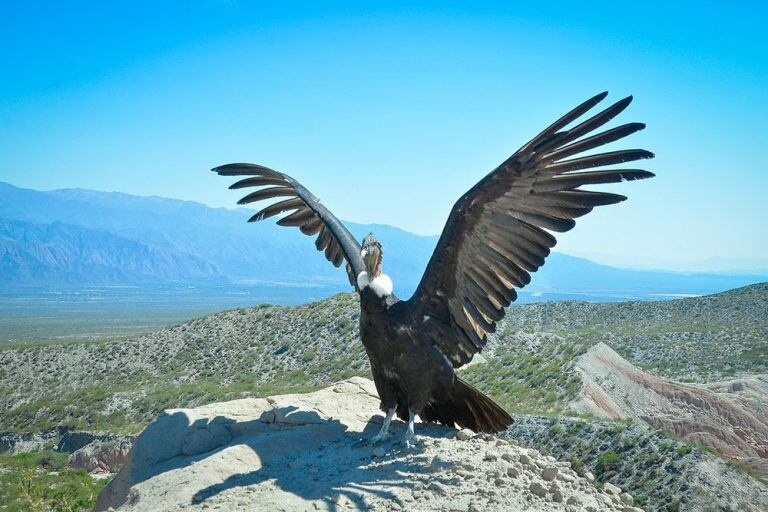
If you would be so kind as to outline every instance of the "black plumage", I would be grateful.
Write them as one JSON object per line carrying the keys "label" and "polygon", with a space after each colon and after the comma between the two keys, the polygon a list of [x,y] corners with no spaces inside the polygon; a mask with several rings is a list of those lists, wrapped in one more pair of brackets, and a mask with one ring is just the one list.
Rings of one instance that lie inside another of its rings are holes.
{"label": "black plumage", "polygon": [[317,234],[316,246],[336,267],[345,262],[349,280],[359,294],[361,303],[360,334],[370,362],[382,409],[389,413],[377,440],[385,435],[393,413],[410,422],[405,441],[411,441],[414,417],[484,432],[500,432],[512,423],[512,418],[488,397],[456,376],[455,369],[469,363],[475,354],[481,351],[511,302],[516,299],[516,290],[530,283],[531,274],[541,267],[557,239],[549,232],[564,232],[573,228],[576,220],[596,207],[622,202],[626,196],[579,189],[584,186],[651,178],[654,174],[640,169],[615,169],[603,167],[654,157],[649,151],[634,149],[584,154],[643,129],[643,123],[630,123],[593,133],[628,107],[632,98],[625,98],[572,127],[566,128],[604,99],[607,93],[601,93],[578,106],[539,134],[466,192],[455,204],[415,294],[408,300],[397,299],[381,274],[382,246],[371,234],[360,245],[318,199],[291,177],[265,167],[251,164],[228,164],[213,170],[225,176],[248,176],[229,188],[264,187],[242,198],[240,205],[271,198],[281,199],[252,216],[250,222],[288,212],[277,224],[296,227],[309,236]]}

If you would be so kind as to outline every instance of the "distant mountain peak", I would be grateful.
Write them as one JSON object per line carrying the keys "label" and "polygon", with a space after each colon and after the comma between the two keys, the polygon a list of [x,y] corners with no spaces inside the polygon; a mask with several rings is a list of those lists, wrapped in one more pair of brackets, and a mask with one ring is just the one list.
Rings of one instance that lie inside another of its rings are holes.
{"label": "distant mountain peak", "polygon": [[[298,286],[310,280],[333,286],[339,291],[348,291],[346,274],[328,264],[308,239],[294,230],[283,229],[270,221],[247,224],[251,210],[212,208],[198,202],[153,196],[138,196],[120,192],[105,192],[79,188],[68,188],[42,192],[0,183],[0,218],[29,223],[29,241],[38,251],[44,246],[51,255],[61,250],[78,251],[71,237],[68,245],[60,240],[33,240],[41,233],[39,225],[74,228],[110,235],[123,242],[99,247],[94,243],[81,249],[91,254],[98,250],[114,267],[109,282],[153,275],[148,269],[159,269],[157,257],[179,266],[175,276],[172,267],[155,273],[157,281],[195,279],[205,276],[221,276],[235,281],[292,283]],[[561,253],[553,253],[520,294],[521,300],[545,300],[571,298],[598,300],[615,300],[637,298],[663,298],[680,294],[707,294],[762,280],[756,276],[693,274],[619,269]],[[390,225],[344,222],[354,236],[360,239],[373,230],[386,247],[384,263],[386,271],[397,283],[401,296],[406,297],[416,288],[439,236],[420,236]],[[18,269],[38,267],[31,259],[29,247],[22,249],[16,232],[13,261],[0,267],[0,280],[24,283],[30,276]],[[50,279],[52,283],[64,277],[53,267],[38,273],[38,279]],[[106,254],[108,248],[142,247],[139,252]],[[81,240],[96,240],[95,235],[86,236],[83,230]],[[147,255],[144,264],[138,263],[139,253]],[[98,282],[98,273],[92,278]]]}

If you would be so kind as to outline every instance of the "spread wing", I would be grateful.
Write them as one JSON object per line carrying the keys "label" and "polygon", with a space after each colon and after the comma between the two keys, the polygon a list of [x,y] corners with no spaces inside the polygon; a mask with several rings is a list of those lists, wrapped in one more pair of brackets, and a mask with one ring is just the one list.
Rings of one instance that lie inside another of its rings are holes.
{"label": "spread wing", "polygon": [[361,247],[344,225],[323,205],[319,199],[291,177],[263,166],[244,163],[233,163],[211,169],[222,176],[249,176],[229,186],[230,190],[253,187],[265,187],[250,193],[237,202],[242,205],[278,197],[283,198],[250,217],[249,222],[259,221],[280,214],[291,212],[276,222],[280,225],[298,227],[301,232],[309,236],[318,235],[315,241],[317,249],[324,252],[326,258],[338,268],[346,261],[346,269],[351,286],[356,287],[356,277],[364,268],[360,257]]}
{"label": "spread wing", "polygon": [[516,290],[530,283],[531,275],[542,265],[557,239],[548,231],[565,232],[574,227],[576,218],[589,213],[594,207],[622,202],[626,197],[610,193],[581,190],[582,185],[613,183],[652,177],[653,173],[635,169],[594,169],[600,167],[654,157],[651,152],[635,149],[597,153],[590,151],[610,142],[616,141],[644,128],[642,123],[631,123],[594,133],[628,106],[632,99],[628,97],[570,128],[566,128],[607,96],[603,93],[581,104],[554,123],[515,153],[473,187],[456,202],[415,294],[405,305],[412,322],[425,322],[425,331],[445,356],[457,367],[469,362],[485,345],[488,333],[494,332],[496,323],[503,317],[507,306],[516,299]]}

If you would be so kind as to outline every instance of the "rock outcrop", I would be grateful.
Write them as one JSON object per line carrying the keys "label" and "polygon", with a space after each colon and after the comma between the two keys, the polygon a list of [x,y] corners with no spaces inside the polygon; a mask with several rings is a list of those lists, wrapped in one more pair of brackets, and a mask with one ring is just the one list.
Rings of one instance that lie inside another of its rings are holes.
{"label": "rock outcrop", "polygon": [[764,476],[768,475],[768,375],[706,386],[680,383],[654,376],[632,365],[604,343],[597,343],[579,358],[576,367],[582,376],[583,386],[579,399],[570,404],[572,409],[611,419],[635,419],[669,433],[691,444],[712,446],[724,457],[745,462]]}
{"label": "rock outcrop", "polygon": [[136,436],[115,434],[106,432],[75,431],[61,428],[35,433],[0,432],[0,454],[8,453],[13,454],[32,452],[49,449],[71,454],[69,463],[71,467],[85,469],[88,473],[105,475],[110,473],[114,473],[122,466]]}
{"label": "rock outcrop", "polygon": [[143,511],[200,510],[210,508],[224,510],[454,510],[459,511],[586,510],[640,511],[632,505],[632,497],[613,486],[600,489],[593,485],[591,475],[579,476],[566,464],[509,441],[435,425],[417,425],[420,442],[411,450],[402,450],[397,442],[405,427],[402,423],[393,423],[393,439],[375,447],[363,441],[373,435],[381,422],[374,385],[366,379],[354,378],[310,394],[278,396],[264,399],[243,399],[196,408],[166,411],[146,428],[138,438],[119,474],[111,481],[98,498],[95,510]]}
{"label": "rock outcrop", "polygon": [[134,438],[130,436],[116,436],[112,439],[104,440],[95,440],[80,448],[74,451],[70,457],[69,466],[76,468],[81,468],[94,475],[105,475],[116,472],[124,463],[134,442]]}

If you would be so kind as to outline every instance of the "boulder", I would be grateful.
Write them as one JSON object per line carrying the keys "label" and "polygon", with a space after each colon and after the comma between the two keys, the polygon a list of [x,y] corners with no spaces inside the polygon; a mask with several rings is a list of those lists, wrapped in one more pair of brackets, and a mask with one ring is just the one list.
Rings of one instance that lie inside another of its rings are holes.
{"label": "boulder", "polygon": [[245,399],[188,409],[168,410],[157,418],[139,435],[122,469],[101,493],[93,510],[128,512],[150,511],[161,512],[213,509],[236,511],[370,510],[488,510],[509,511],[566,510],[567,503],[578,503],[601,510],[622,510],[618,504],[612,506],[609,496],[574,474],[574,482],[546,483],[536,465],[518,466],[510,476],[510,461],[541,457],[512,443],[497,443],[494,436],[473,437],[462,441],[455,429],[432,424],[417,424],[418,443],[409,450],[398,444],[406,425],[400,421],[392,421],[392,439],[373,446],[367,441],[379,430],[382,419],[373,382],[356,377],[313,393],[277,396],[263,399]]}

